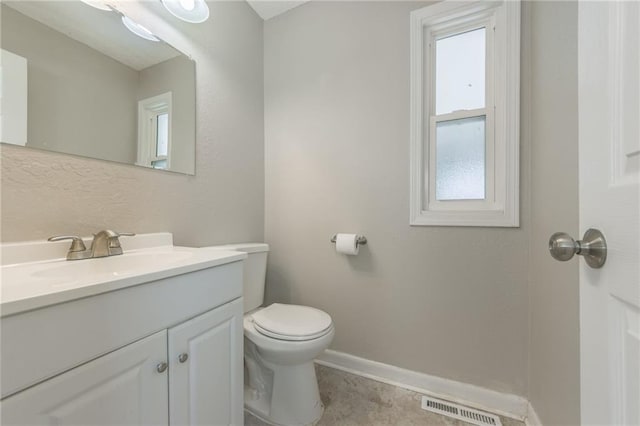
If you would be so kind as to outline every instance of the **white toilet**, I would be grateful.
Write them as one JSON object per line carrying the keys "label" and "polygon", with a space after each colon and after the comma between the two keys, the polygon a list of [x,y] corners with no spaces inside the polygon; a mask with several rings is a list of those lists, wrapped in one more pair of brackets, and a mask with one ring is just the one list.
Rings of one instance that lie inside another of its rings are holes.
{"label": "white toilet", "polygon": [[286,426],[315,424],[322,415],[324,407],[320,399],[313,360],[330,345],[335,333],[331,317],[323,311],[311,307],[276,303],[262,308],[267,260],[268,244],[246,243],[215,247],[245,252],[249,255],[244,264],[244,337],[245,381],[244,404],[247,411],[269,424]]}

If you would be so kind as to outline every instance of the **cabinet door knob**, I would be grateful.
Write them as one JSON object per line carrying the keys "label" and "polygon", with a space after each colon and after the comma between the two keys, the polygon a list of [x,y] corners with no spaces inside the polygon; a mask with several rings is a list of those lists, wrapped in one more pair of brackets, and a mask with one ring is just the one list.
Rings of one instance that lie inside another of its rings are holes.
{"label": "cabinet door knob", "polygon": [[156,369],[158,373],[162,373],[167,370],[168,366],[166,362],[162,362],[158,364],[157,363]]}
{"label": "cabinet door knob", "polygon": [[188,355],[187,353],[181,353],[180,355],[179,353],[178,359],[180,363],[183,363],[187,361],[189,356]]}

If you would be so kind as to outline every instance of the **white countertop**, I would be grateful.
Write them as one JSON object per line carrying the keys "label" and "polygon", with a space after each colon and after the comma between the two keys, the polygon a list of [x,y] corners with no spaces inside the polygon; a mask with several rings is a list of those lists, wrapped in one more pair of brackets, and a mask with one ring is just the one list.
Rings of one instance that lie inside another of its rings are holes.
{"label": "white countertop", "polygon": [[[172,236],[168,233],[159,233],[120,238],[124,254],[115,256],[91,259],[67,261],[65,257],[70,241],[54,243],[40,241],[1,244],[2,259],[0,289],[0,316],[4,317],[47,306],[124,288],[242,260],[246,258],[248,254],[234,251],[204,249],[173,246]],[[91,244],[88,238],[87,248]]]}

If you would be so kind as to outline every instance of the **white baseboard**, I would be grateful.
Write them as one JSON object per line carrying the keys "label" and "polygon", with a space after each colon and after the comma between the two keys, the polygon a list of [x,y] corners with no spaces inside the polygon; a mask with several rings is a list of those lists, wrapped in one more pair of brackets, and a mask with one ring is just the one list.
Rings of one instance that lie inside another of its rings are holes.
{"label": "white baseboard", "polygon": [[[316,359],[316,363],[382,382],[428,395],[440,398],[522,421],[528,418],[533,411],[528,402],[524,397],[499,392],[472,385],[405,369],[332,350],[327,350]],[[541,426],[538,422],[530,426]]]}
{"label": "white baseboard", "polygon": [[528,403],[528,412],[527,416],[524,421],[526,426],[542,426],[542,422],[540,420],[531,403]]}

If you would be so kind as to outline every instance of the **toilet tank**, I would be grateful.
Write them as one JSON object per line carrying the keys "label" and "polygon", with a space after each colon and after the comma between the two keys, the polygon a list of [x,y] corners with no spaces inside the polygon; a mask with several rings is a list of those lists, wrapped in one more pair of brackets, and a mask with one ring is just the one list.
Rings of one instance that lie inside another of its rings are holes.
{"label": "toilet tank", "polygon": [[244,252],[248,254],[248,258],[244,260],[243,277],[243,288],[244,310],[245,313],[258,307],[263,305],[265,284],[267,260],[267,256],[269,248],[268,244],[262,243],[239,243],[208,247],[206,248],[230,250]]}

